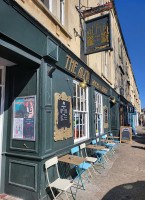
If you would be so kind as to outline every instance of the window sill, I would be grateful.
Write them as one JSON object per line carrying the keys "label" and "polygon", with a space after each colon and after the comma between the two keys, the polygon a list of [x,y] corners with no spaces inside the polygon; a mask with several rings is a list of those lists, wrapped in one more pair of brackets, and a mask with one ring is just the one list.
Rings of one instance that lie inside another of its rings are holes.
{"label": "window sill", "polygon": [[[60,31],[68,37],[68,39],[72,39],[72,36],[68,31],[59,21],[48,9],[40,0],[33,0],[34,4],[49,18],[51,19],[56,26],[56,30],[59,31],[57,34],[58,36]],[[27,2],[25,1],[27,0],[23,0],[23,3]],[[19,2],[16,0],[15,0],[15,1]]]}
{"label": "window sill", "polygon": [[74,144],[78,144],[86,141],[90,139],[88,138],[84,137],[86,138],[74,139]]}

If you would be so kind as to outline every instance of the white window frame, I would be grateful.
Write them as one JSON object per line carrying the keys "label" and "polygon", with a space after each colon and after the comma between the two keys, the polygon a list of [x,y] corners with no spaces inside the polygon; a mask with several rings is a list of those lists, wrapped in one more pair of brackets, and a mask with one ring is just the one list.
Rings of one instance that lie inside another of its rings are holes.
{"label": "white window frame", "polygon": [[[100,122],[100,134],[101,136],[104,132],[103,126],[104,128],[103,123],[104,123],[103,120],[103,101],[102,94],[98,93],[100,92],[95,91],[95,130],[96,128],[96,122],[97,124],[97,128],[98,126],[98,120],[96,120],[96,116],[97,118],[99,114]],[[97,133],[96,131],[96,136],[99,136],[99,129]],[[98,108],[100,109],[97,109]]]}
{"label": "white window frame", "polygon": [[48,4],[46,4],[45,0],[41,0],[46,7],[47,7],[50,12],[52,12],[52,1],[54,0],[48,0]]}
{"label": "white window frame", "polygon": [[65,0],[60,0],[60,22],[63,26],[65,23]]}
{"label": "white window frame", "polygon": [[[74,137],[74,143],[77,143],[83,140],[85,140],[89,138],[89,109],[88,92],[88,86],[85,90],[80,87],[79,86],[79,81],[78,83],[75,79],[73,82],[73,87],[74,89],[74,85],[75,83],[76,92],[76,96],[73,95],[73,101],[75,96],[76,100],[76,109],[73,108],[73,122],[77,122],[76,121],[76,118],[77,112],[79,117],[81,113],[85,118],[84,119],[84,123],[82,124],[80,124],[80,116],[79,118],[79,124],[78,122],[79,130],[79,137],[77,138]],[[80,138],[80,125],[84,128],[85,134],[85,136],[81,136]],[[74,130],[73,132],[76,137],[76,132],[77,128],[75,128],[76,124],[77,123],[74,123]],[[83,98],[81,98],[81,94],[79,97],[78,94],[78,90],[76,89],[80,89],[79,90],[80,95],[82,90],[83,92]],[[82,111],[81,103],[83,103],[83,109]],[[78,105],[78,99],[80,99],[79,103]],[[86,93],[86,98],[85,95],[85,91]],[[74,117],[75,115],[75,119],[74,121]],[[79,108],[78,107],[79,104]]]}
{"label": "white window frame", "polygon": [[49,11],[52,12],[52,7],[53,3],[52,5],[52,0],[49,0]]}

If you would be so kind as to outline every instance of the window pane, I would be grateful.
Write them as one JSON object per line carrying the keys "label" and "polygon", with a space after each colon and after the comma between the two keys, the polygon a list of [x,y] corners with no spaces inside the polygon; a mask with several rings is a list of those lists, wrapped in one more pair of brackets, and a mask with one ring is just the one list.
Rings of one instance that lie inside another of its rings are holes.
{"label": "window pane", "polygon": [[76,84],[73,84],[73,96],[76,97]]}
{"label": "window pane", "polygon": [[76,110],[76,97],[74,97],[73,100],[73,109]]}

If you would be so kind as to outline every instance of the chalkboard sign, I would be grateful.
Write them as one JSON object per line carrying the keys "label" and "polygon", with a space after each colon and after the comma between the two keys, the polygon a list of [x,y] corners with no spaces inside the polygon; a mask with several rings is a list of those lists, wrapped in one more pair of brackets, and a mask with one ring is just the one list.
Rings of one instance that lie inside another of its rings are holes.
{"label": "chalkboard sign", "polygon": [[54,128],[54,139],[55,141],[67,139],[71,137],[73,137],[72,126],[72,107],[71,96],[67,96],[65,92],[62,92],[62,94],[58,93],[55,93],[55,105]]}
{"label": "chalkboard sign", "polygon": [[70,122],[70,103],[69,101],[61,100],[62,99],[58,100],[58,123],[57,125],[58,129],[65,128],[65,127],[70,128],[71,123]]}
{"label": "chalkboard sign", "polygon": [[121,126],[120,129],[120,144],[122,140],[123,141],[124,141],[132,143],[132,127],[125,126]]}

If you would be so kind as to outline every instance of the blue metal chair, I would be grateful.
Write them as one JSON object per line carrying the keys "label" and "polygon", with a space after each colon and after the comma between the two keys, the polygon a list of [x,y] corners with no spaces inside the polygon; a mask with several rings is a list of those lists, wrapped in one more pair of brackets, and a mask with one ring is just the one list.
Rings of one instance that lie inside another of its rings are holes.
{"label": "blue metal chair", "polygon": [[[97,156],[97,158],[101,158],[102,161],[103,159],[104,164],[106,163],[108,159],[107,154],[109,150],[110,149],[105,149],[105,146],[103,150],[95,150],[94,152]],[[97,145],[97,142],[95,138],[93,141],[92,139],[92,144],[95,145]],[[104,167],[104,165],[102,166]]]}
{"label": "blue metal chair", "polygon": [[[98,163],[99,161],[103,167],[101,160],[101,156],[100,158],[96,158],[94,157],[88,156],[86,148],[86,144],[84,143],[80,145],[80,149],[82,157],[85,156],[85,157],[87,161],[87,162],[91,163],[91,165],[93,169],[94,173],[96,173],[96,171],[94,167],[94,165]],[[84,149],[84,153],[83,151]]]}
{"label": "blue metal chair", "polygon": [[[80,182],[81,181],[83,189],[85,189],[84,186],[85,183],[82,182],[81,174],[84,173],[87,179],[86,181],[90,182],[90,180],[86,172],[87,169],[89,173],[91,177],[92,177],[92,176],[89,170],[89,167],[91,167],[91,164],[87,162],[84,162],[82,163],[81,164],[77,166],[78,165],[74,165],[75,169],[76,169],[77,175],[73,180],[74,180],[79,177]],[[71,154],[74,155],[79,156],[79,146],[77,146],[71,149]],[[79,182],[78,183],[79,185]]]}
{"label": "blue metal chair", "polygon": [[107,140],[107,135],[103,135],[102,138],[102,140],[101,140],[104,146],[110,149],[111,153],[111,157],[115,152],[115,150],[113,149],[115,149],[117,144],[112,141],[112,143],[108,143]]}
{"label": "blue metal chair", "polygon": [[108,138],[111,140],[112,140],[113,143],[116,143],[115,147],[117,151],[118,150],[119,150],[118,144],[121,142],[119,140],[115,140],[117,137],[118,139],[120,138],[115,136],[115,138],[112,133],[110,133]]}

